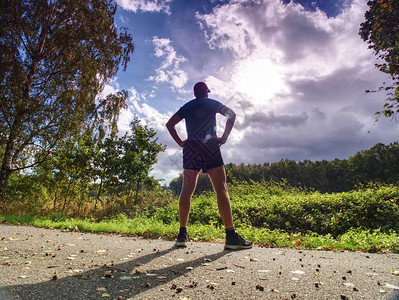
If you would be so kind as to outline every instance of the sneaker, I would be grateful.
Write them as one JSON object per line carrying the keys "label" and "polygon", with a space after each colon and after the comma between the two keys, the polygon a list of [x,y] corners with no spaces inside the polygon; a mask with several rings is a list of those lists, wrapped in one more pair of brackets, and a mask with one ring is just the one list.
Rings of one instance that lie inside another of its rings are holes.
{"label": "sneaker", "polygon": [[179,233],[177,237],[176,243],[176,247],[185,247],[187,246],[186,243],[188,237],[187,234],[181,233]]}
{"label": "sneaker", "polygon": [[237,233],[235,232],[234,234],[230,236],[226,236],[226,240],[225,249],[235,250],[242,249],[247,249],[252,248],[252,242],[248,240],[246,240]]}

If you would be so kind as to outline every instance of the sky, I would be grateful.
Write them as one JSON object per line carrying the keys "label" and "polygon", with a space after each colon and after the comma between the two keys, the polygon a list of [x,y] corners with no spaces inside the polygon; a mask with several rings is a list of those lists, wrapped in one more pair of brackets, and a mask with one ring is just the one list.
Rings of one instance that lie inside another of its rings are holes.
{"label": "sky", "polygon": [[[376,89],[389,78],[374,67],[378,60],[357,33],[368,8],[366,0],[280,0],[116,0],[118,9],[115,20],[118,27],[126,27],[133,37],[135,48],[126,72],[119,71],[116,78],[108,83],[104,92],[129,91],[128,109],[122,111],[119,121],[120,132],[128,130],[130,121],[137,115],[147,125],[155,129],[160,143],[167,146],[166,151],[160,154],[151,175],[167,184],[182,172],[182,160],[181,149],[170,136],[165,127],[165,123],[180,107],[193,98],[193,85],[199,81],[205,81],[211,91],[209,97],[217,100],[233,109],[237,115],[236,123],[228,141],[221,149],[225,163],[263,164],[288,159],[297,161],[346,159],[358,152],[369,148],[378,143],[388,144],[398,140],[399,126],[397,121],[381,116],[377,123],[375,112],[381,110],[386,96],[382,93],[365,93],[365,90]],[[182,138],[186,137],[184,120],[177,125],[177,129]],[[222,134],[226,119],[218,116],[218,134]]]}

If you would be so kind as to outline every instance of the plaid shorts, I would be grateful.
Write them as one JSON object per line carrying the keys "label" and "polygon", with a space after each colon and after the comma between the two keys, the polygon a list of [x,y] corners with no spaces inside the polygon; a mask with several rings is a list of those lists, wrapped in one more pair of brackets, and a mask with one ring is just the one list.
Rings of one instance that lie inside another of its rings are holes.
{"label": "plaid shorts", "polygon": [[208,141],[189,139],[185,144],[183,148],[183,168],[185,169],[198,170],[196,171],[202,170],[203,173],[207,173],[207,170],[224,165],[220,150],[219,144],[217,139],[211,139]]}

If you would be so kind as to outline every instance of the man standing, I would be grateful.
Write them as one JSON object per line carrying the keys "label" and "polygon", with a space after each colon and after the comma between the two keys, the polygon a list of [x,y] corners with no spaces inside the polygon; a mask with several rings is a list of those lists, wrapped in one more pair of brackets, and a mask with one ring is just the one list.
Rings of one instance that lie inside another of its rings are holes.
{"label": "man standing", "polygon": [[[198,175],[201,169],[203,173],[207,172],[217,196],[217,200],[218,208],[226,230],[226,240],[225,249],[244,249],[252,247],[252,242],[244,239],[234,229],[230,200],[226,183],[226,175],[223,161],[220,150],[220,146],[226,142],[235,122],[236,115],[230,108],[215,100],[207,98],[210,91],[204,82],[199,82],[194,85],[194,94],[196,98],[190,101],[180,108],[169,120],[166,124],[166,126],[172,137],[180,147],[183,147],[183,185],[179,201],[180,231],[177,238],[176,246],[181,247],[185,247],[187,238],[187,226],[191,203],[191,198],[196,187]],[[225,129],[223,134],[220,138],[216,136],[216,113],[220,113],[227,118]],[[188,139],[183,141],[179,136],[174,126],[185,118]]]}

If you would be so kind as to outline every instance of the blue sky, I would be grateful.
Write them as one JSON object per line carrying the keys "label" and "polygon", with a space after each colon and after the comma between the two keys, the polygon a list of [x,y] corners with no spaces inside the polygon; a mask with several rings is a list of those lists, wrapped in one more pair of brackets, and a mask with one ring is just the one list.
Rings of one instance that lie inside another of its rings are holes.
{"label": "blue sky", "polygon": [[[152,173],[157,179],[165,179],[165,184],[182,172],[181,150],[168,134],[164,125],[173,113],[186,102],[193,98],[192,86],[199,81],[205,81],[211,90],[210,97],[220,101],[233,109],[237,115],[237,121],[229,140],[222,148],[225,163],[255,163],[274,162],[282,159],[303,160],[344,159],[379,142],[387,144],[398,140],[399,124],[383,117],[376,123],[374,113],[382,107],[385,97],[383,93],[365,94],[364,90],[377,88],[388,78],[375,69],[376,58],[357,34],[367,8],[367,0],[300,0],[292,2],[285,0],[234,0],[230,1],[178,0],[116,0],[119,6],[116,18],[117,25],[127,27],[134,38],[135,50],[126,72],[120,71],[115,79],[107,85],[105,93],[124,89],[129,91],[128,109],[122,112],[119,123],[120,130],[126,130],[134,115],[138,115],[144,123],[154,128],[158,133],[159,141],[168,147],[159,157],[159,161]],[[176,127],[183,138],[185,126],[183,122]],[[221,117],[217,120],[221,131],[225,120]]]}

